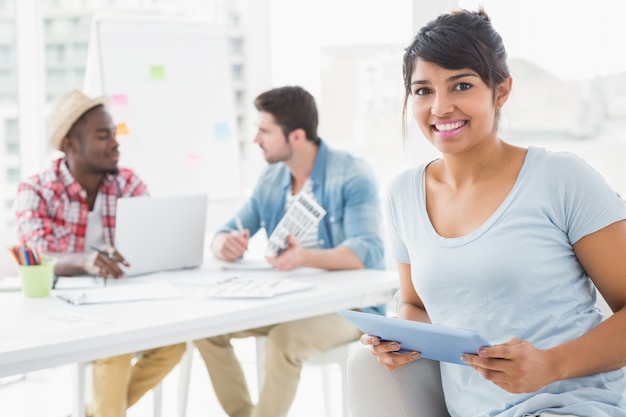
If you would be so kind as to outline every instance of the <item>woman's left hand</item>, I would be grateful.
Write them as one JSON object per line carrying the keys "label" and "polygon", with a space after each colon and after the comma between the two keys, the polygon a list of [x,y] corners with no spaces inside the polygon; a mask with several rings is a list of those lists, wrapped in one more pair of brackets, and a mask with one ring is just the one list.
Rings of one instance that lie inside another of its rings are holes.
{"label": "woman's left hand", "polygon": [[555,361],[548,351],[535,348],[530,342],[516,338],[499,345],[479,349],[478,355],[464,354],[462,360],[477,371],[486,379],[491,381],[502,389],[512,393],[526,393],[535,391],[558,379]]}

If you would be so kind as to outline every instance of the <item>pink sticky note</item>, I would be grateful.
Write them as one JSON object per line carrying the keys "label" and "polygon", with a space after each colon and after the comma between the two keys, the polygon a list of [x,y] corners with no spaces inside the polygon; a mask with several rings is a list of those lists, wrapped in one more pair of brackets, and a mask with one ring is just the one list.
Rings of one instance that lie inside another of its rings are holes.
{"label": "pink sticky note", "polygon": [[202,158],[200,155],[196,154],[191,154],[191,153],[187,155],[187,163],[191,166],[200,166],[202,163]]}
{"label": "pink sticky note", "polygon": [[128,104],[128,100],[126,95],[118,94],[112,96],[112,104],[118,106],[127,106]]}

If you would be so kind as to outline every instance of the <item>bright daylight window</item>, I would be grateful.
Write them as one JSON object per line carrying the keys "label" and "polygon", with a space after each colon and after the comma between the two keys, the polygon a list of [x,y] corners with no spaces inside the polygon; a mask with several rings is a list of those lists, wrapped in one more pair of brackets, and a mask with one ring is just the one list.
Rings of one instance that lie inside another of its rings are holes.
{"label": "bright daylight window", "polygon": [[616,52],[622,39],[626,38],[626,27],[620,17],[625,6],[608,0],[599,0],[592,2],[558,0],[552,1],[531,0],[504,2],[493,0],[460,0],[461,7],[472,9],[482,4],[491,17],[494,25],[502,36],[508,52],[510,69],[513,77],[513,93],[503,112],[502,125],[502,137],[521,145],[537,145],[556,150],[572,151],[590,162],[622,196],[626,197],[626,138],[623,133],[626,126],[626,55]]}
{"label": "bright daylight window", "polygon": [[[622,136],[626,122],[626,57],[619,52],[618,42],[626,38],[626,27],[620,20],[620,6],[610,0],[597,0],[592,3],[567,0],[542,1],[538,0],[458,0],[459,7],[474,9],[483,4],[509,51],[510,67],[514,80],[513,93],[503,112],[500,132],[504,139],[524,146],[537,145],[557,150],[573,151],[593,164],[620,194],[626,195],[626,140]],[[266,0],[272,7],[272,18],[281,25],[272,25],[272,59],[273,83],[300,83],[307,89],[311,79],[320,107],[320,135],[332,145],[350,150],[373,164],[383,189],[400,170],[436,156],[431,147],[414,128],[407,143],[402,142],[400,115],[403,95],[401,64],[403,50],[413,35],[413,8],[429,0],[381,2],[377,0],[297,0],[313,16],[310,20],[289,18],[285,13],[294,13],[299,9],[289,0]],[[35,3],[41,8],[42,58],[45,68],[45,83],[41,95],[47,104],[67,89],[82,87],[91,16],[96,12],[126,12],[150,14],[193,14],[192,7],[214,12],[230,2],[215,0],[193,2],[129,0],[49,0]],[[11,205],[17,180],[26,173],[20,165],[20,126],[17,102],[19,81],[17,69],[15,0],[0,0],[0,188],[0,236],[10,231],[13,219]],[[260,91],[246,91],[245,82],[251,76],[245,60],[246,44],[245,35],[229,39],[230,51],[239,57],[232,67],[236,81],[234,95],[238,106],[243,109],[251,107],[251,100]],[[240,139],[244,150],[245,166],[252,166],[261,159],[249,136],[255,127],[242,109],[236,116],[243,134]],[[239,27],[239,33],[246,33],[245,26],[251,21],[229,9],[226,21]],[[244,176],[250,184],[255,183],[255,170]],[[290,65],[295,59],[302,62],[296,71]],[[241,1],[236,3],[249,7],[251,3]],[[315,22],[323,17],[323,28]]]}

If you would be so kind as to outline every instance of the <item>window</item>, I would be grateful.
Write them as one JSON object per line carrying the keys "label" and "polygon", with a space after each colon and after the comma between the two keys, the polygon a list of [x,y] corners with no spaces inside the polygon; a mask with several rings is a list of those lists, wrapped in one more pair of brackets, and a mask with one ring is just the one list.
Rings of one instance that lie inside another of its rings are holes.
{"label": "window", "polygon": [[7,182],[13,183],[17,183],[20,179],[20,172],[19,168],[8,168],[6,171],[6,178]]}
{"label": "window", "polygon": [[18,125],[16,119],[5,119],[5,151],[7,155],[19,155],[19,146]]}
{"label": "window", "polygon": [[[46,114],[47,106],[66,91],[83,86],[88,44],[92,18],[97,13],[167,14],[171,16],[189,16],[193,18],[218,18],[222,21],[227,21],[227,14],[237,10],[229,3],[228,12],[220,0],[206,0],[194,2],[183,2],[171,0],[32,0],[28,3],[38,8],[37,13],[21,14],[16,22],[15,10],[19,0],[0,0],[0,235],[6,232],[2,219],[13,217],[7,210],[7,202],[14,196],[16,184],[24,173],[38,167],[44,169],[48,164],[45,152],[36,153],[35,160],[29,160],[29,155],[20,155],[20,151],[34,144],[44,143],[44,137],[39,141],[37,135],[43,135],[42,120],[29,120],[27,126],[36,126],[31,129],[25,127],[27,117],[20,119],[19,114],[18,97],[28,97],[27,103],[42,103],[43,108],[32,112],[36,114]],[[17,55],[19,44],[28,44],[27,52],[19,62],[29,69],[35,68],[31,63],[38,65],[43,60],[45,72],[43,86],[25,80],[25,76],[19,77]],[[23,30],[32,27],[41,27],[40,33],[34,33],[32,37],[21,36],[17,38],[18,29]],[[241,49],[241,41],[233,40],[232,47],[235,51]],[[237,25],[241,23],[236,17],[232,22]],[[30,166],[25,169],[19,166],[24,163]],[[240,64],[240,78],[243,70]],[[20,146],[20,142],[29,144]]]}

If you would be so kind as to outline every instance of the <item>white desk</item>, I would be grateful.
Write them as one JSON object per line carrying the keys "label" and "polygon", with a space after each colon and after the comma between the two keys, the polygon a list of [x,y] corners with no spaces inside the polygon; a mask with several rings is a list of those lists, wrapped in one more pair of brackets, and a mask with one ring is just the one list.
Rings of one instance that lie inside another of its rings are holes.
{"label": "white desk", "polygon": [[[254,272],[254,274],[280,275],[287,277],[314,281],[317,285],[314,289],[263,300],[228,300],[183,298],[178,299],[77,306],[71,305],[55,297],[39,299],[26,299],[18,292],[0,293],[0,377],[71,363],[90,361],[95,359],[167,345],[230,332],[333,312],[340,308],[354,308],[386,303],[391,299],[393,291],[397,286],[397,272],[367,270],[331,272],[304,269],[287,273],[271,272]],[[191,292],[201,290],[199,286],[234,274],[209,268],[156,274],[150,279],[164,279]],[[87,319],[58,327],[53,319],[64,315],[72,317],[81,316]]]}

